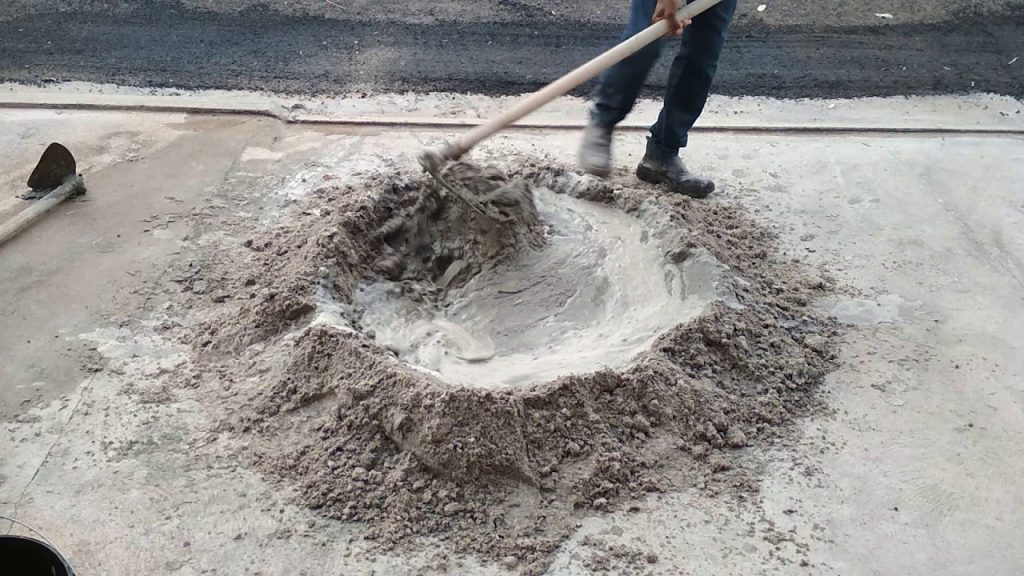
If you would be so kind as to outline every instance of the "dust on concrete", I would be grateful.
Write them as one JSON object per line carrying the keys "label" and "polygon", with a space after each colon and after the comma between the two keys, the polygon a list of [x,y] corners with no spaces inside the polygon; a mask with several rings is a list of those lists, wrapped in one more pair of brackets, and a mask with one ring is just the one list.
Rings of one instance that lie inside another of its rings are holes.
{"label": "dust on concrete", "polygon": [[653,573],[652,568],[658,564],[659,559],[656,553],[644,551],[640,548],[624,543],[610,542],[606,539],[593,535],[589,535],[580,540],[583,547],[591,552],[582,563],[592,574],[648,575]]}
{"label": "dust on concrete", "polygon": [[[743,447],[763,445],[785,432],[788,424],[819,406],[815,391],[835,361],[835,327],[809,304],[828,289],[826,281],[779,254],[774,235],[733,205],[662,195],[650,187],[614,185],[577,176],[539,161],[516,164],[512,178],[491,170],[449,174],[475,192],[472,199],[504,213],[498,221],[422,177],[399,173],[369,175],[352,184],[322,187],[294,208],[282,224],[211,256],[202,280],[231,293],[231,299],[203,300],[195,309],[201,319],[183,336],[197,348],[196,362],[180,376],[183,383],[211,390],[211,402],[221,405],[226,427],[246,440],[250,462],[287,486],[297,487],[302,501],[333,519],[365,523],[368,537],[387,547],[415,545],[427,536],[525,573],[540,573],[583,515],[623,508],[647,494],[695,486],[708,492],[756,490],[756,478],[743,465]],[[568,375],[543,384],[492,390],[452,385],[410,367],[373,339],[349,304],[360,283],[386,276],[422,288],[443,280],[457,257],[479,270],[526,250],[543,250],[528,200],[536,186],[600,201],[631,214],[655,206],[678,231],[664,256],[679,263],[704,250],[729,267],[728,297],[711,302],[698,317],[665,331],[626,368]],[[484,202],[498,189],[514,190],[515,201]],[[495,244],[474,241],[478,237],[506,238]]]}

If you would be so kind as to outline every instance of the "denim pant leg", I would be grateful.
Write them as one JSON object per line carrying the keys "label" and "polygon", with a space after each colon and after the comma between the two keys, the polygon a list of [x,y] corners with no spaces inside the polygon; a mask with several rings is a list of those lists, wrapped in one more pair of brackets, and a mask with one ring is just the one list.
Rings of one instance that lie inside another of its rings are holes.
{"label": "denim pant leg", "polygon": [[709,93],[728,29],[737,5],[737,0],[724,0],[695,18],[690,26],[685,29],[680,41],[680,49],[673,62],[666,89],[664,105],[657,121],[651,128],[652,141],[667,155],[676,156],[679,149],[686,146],[690,129],[702,112]]}
{"label": "denim pant leg", "polygon": [[[594,105],[590,116],[594,123],[605,128],[612,128],[625,118],[632,109],[651,69],[657,60],[665,43],[664,39],[656,41],[613,66],[603,76],[594,95]],[[621,36],[621,40],[626,40],[650,26],[657,0],[631,0],[628,26]]]}

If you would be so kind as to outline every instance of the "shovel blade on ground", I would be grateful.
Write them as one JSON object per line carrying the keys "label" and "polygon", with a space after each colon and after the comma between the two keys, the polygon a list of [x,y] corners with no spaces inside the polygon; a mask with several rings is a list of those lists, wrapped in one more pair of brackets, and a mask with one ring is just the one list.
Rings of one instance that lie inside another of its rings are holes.
{"label": "shovel blade on ground", "polygon": [[50,190],[59,187],[70,176],[76,174],[76,162],[71,152],[63,145],[55,142],[48,146],[29,178],[27,184],[33,191]]}

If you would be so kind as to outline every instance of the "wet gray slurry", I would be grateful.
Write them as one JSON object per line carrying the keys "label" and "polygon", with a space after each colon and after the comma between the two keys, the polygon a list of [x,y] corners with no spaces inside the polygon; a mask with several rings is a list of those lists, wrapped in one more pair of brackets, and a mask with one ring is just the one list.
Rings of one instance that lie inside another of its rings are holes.
{"label": "wet gray slurry", "polygon": [[623,368],[665,331],[702,313],[713,300],[724,267],[705,251],[677,264],[664,256],[670,249],[663,241],[670,230],[667,222],[659,223],[656,211],[648,211],[643,220],[610,207],[538,189],[533,193],[547,230],[547,241],[539,248],[529,250],[504,265],[482,272],[463,287],[448,293],[441,303],[411,299],[392,281],[373,282],[356,293],[353,300],[362,310],[361,324],[374,332],[377,343],[395,351],[403,361],[451,383],[484,387],[507,387],[541,383],[580,372]]}

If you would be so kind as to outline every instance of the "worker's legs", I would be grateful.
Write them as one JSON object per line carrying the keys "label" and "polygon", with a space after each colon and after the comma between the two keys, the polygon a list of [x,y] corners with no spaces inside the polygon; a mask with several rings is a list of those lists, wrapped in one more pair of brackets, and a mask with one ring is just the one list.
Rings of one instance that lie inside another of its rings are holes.
{"label": "worker's legs", "polygon": [[657,122],[651,127],[652,143],[660,148],[666,156],[676,156],[679,149],[686,146],[689,131],[701,113],[709,93],[728,29],[737,5],[737,0],[723,0],[716,5],[694,18],[692,24],[685,29],[680,40],[680,47],[672,65],[666,90],[664,104]]}
{"label": "worker's legs", "polygon": [[[664,39],[654,42],[615,65],[606,72],[594,94],[594,104],[591,114],[591,121],[597,126],[609,131],[622,120],[631,111],[651,69],[657,60],[665,43]],[[628,26],[622,34],[621,40],[626,40],[650,26],[657,0],[631,0]]]}
{"label": "worker's legs", "polygon": [[[659,56],[665,40],[660,39],[645,47],[612,67],[604,74],[594,94],[594,103],[589,124],[586,130],[580,152],[580,166],[587,172],[600,176],[606,176],[611,171],[611,139],[613,129],[632,109],[650,71]],[[628,25],[622,35],[622,41],[629,38],[650,26],[657,0],[631,0]]]}
{"label": "worker's legs", "polygon": [[672,64],[665,95],[665,101],[658,120],[652,127],[645,155],[637,169],[636,176],[647,182],[663,185],[675,192],[694,197],[705,197],[715,190],[715,182],[691,173],[678,157],[679,149],[686,146],[689,131],[703,110],[715,74],[727,31],[736,7],[737,0],[722,0],[717,4],[694,18],[692,24],[685,29],[680,40],[679,51]]}
{"label": "worker's legs", "polygon": [[[714,183],[689,172],[678,157],[678,150],[686,145],[689,131],[703,110],[715,74],[727,31],[737,5],[737,0],[723,0],[695,18],[684,31],[670,72],[663,108],[656,124],[652,126],[646,154],[637,169],[637,176],[645,181],[664,185],[675,192],[696,197],[704,197],[715,190]],[[607,72],[595,94],[595,103],[580,151],[580,166],[586,171],[601,177],[611,172],[611,137],[613,128],[631,111],[649,73],[666,41],[659,40],[613,67]],[[657,0],[631,0],[630,23],[622,37],[629,38],[649,26]]]}

